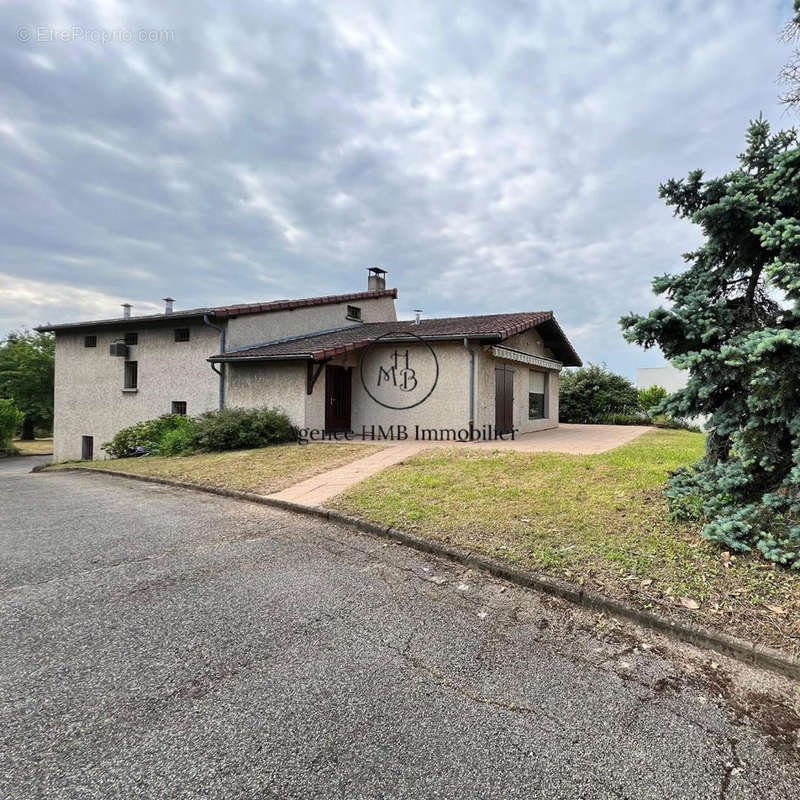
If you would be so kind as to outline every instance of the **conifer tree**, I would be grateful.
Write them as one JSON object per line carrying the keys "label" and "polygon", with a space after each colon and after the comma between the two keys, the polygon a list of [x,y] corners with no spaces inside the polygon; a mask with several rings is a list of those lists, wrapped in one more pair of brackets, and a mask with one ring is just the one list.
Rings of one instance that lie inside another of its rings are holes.
{"label": "conifer tree", "polygon": [[704,520],[703,536],[738,551],[758,550],[769,560],[800,569],[800,150],[795,129],[771,133],[768,122],[760,118],[749,125],[746,148],[736,169],[718,178],[707,179],[701,170],[691,172],[686,179],[670,180],[660,187],[660,194],[678,215],[700,226],[705,238],[701,248],[684,255],[688,270],[654,279],[653,290],[670,302],[644,316],[632,314],[620,319],[627,340],[649,348],[658,345],[668,360],[689,372],[688,387],[670,396],[661,408],[676,418],[710,415],[705,457],[691,468],[678,471],[670,480],[666,494],[676,517],[698,516]]}

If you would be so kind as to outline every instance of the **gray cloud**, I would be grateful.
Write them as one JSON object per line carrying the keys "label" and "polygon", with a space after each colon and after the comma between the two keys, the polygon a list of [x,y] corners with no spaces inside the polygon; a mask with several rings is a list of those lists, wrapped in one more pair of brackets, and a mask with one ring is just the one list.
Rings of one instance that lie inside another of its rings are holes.
{"label": "gray cloud", "polygon": [[[776,39],[790,0],[767,7],[749,2],[539,2],[449,3],[271,2],[224,4],[100,2],[6,4],[0,29],[0,217],[0,329],[116,313],[124,299],[146,313],[168,292],[184,307],[361,289],[368,264],[383,264],[400,290],[400,310],[422,307],[428,316],[553,308],[583,357],[626,371],[661,360],[624,344],[615,321],[621,313],[651,308],[650,278],[681,266],[680,254],[698,241],[692,227],[675,220],[657,197],[658,182],[700,166],[714,174],[734,165],[748,119],[761,112],[783,125],[774,77],[787,54]],[[42,41],[37,25],[62,31],[171,31],[166,41],[101,43],[77,32],[73,41]],[[19,41],[20,25],[34,40]]]}

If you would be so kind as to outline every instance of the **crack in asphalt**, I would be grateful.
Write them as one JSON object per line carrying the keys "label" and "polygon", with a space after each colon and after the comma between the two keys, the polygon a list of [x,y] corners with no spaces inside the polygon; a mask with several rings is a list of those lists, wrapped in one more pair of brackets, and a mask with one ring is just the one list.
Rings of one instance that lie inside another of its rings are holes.
{"label": "crack in asphalt", "polygon": [[724,765],[724,771],[721,782],[718,798],[720,800],[726,800],[730,787],[732,776],[745,772],[746,766],[739,755],[736,748],[739,741],[732,737],[728,737],[728,741],[730,752],[731,760],[726,761]]}
{"label": "crack in asphalt", "polygon": [[453,691],[474,702],[495,707],[518,714],[527,714],[544,717],[550,721],[555,722],[550,716],[540,710],[506,700],[482,695],[468,689],[410,652],[412,637],[410,637],[402,650],[390,646],[401,658],[416,669],[424,672],[433,677],[438,684]]}
{"label": "crack in asphalt", "polygon": [[[642,641],[636,637],[636,641],[599,658],[585,657],[574,651],[558,647],[552,648],[551,652],[571,663],[580,665],[634,684],[648,691],[646,696],[639,696],[640,703],[658,702],[658,692],[653,690],[652,680],[640,677],[635,670],[621,672],[611,663],[630,655],[640,653],[646,656],[650,652],[641,647]],[[382,567],[377,573],[391,591],[395,604],[399,597],[388,573],[394,571],[406,574],[425,584],[431,583],[431,576],[406,566],[386,563],[380,556],[387,549],[384,544],[368,549],[331,537],[328,552],[342,552],[346,550],[357,552],[369,563],[377,563]],[[517,713],[541,714],[542,711],[516,704],[506,705],[504,701],[485,697],[464,688],[434,667],[409,653],[399,653],[413,666],[426,672],[441,685],[459,692],[468,699]],[[712,729],[688,715],[661,703],[660,708],[675,719],[693,726],[705,734],[719,754],[722,765],[728,764],[727,738],[722,732]],[[516,606],[503,622],[503,630],[496,636],[481,644],[481,653],[485,650],[496,651],[497,647],[507,636],[506,632],[518,624],[525,624],[518,618],[522,607]],[[445,596],[453,606],[463,603],[484,609],[498,610],[485,599],[454,590],[454,580],[448,580],[451,590]],[[737,722],[736,716],[729,707],[725,697],[710,692],[700,680],[697,688],[733,722]],[[666,682],[672,681],[676,695],[696,681],[678,671],[667,677]],[[748,783],[745,766],[737,761],[731,769],[728,779],[743,772]],[[746,720],[738,720],[738,724],[745,724],[752,732],[757,730]],[[609,646],[614,642],[599,638],[604,645]],[[586,633],[596,635],[595,631],[587,628]],[[486,578],[483,582],[490,583],[491,579]],[[570,615],[573,609],[565,609]]]}
{"label": "crack in asphalt", "polygon": [[145,556],[134,559],[122,560],[102,565],[95,568],[74,572],[44,580],[10,586],[0,589],[0,593],[7,593],[44,586],[65,581],[74,578],[79,578],[96,573],[116,569],[131,564],[143,563],[162,559],[178,551],[170,551],[157,555]]}

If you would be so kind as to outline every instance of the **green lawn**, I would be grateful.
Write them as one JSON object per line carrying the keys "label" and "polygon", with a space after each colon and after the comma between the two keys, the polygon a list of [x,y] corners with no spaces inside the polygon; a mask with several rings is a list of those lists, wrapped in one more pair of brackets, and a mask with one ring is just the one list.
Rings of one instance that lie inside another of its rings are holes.
{"label": "green lawn", "polygon": [[148,475],[204,485],[263,494],[273,493],[327,470],[340,466],[380,450],[380,446],[368,444],[330,443],[313,443],[302,445],[292,443],[250,450],[243,450],[178,457],[146,457],[72,463],[54,466],[49,469],[68,469],[75,466],[126,471],[133,474]]}
{"label": "green lawn", "polygon": [[658,430],[646,434],[627,445],[599,455],[575,456],[552,453],[529,454],[471,449],[430,450],[370,478],[328,504],[343,511],[506,560],[520,566],[574,582],[643,607],[654,608],[743,636],[750,636],[789,649],[800,650],[800,572],[784,570],[757,557],[733,556],[699,537],[699,526],[671,522],[661,490],[669,472],[702,456],[704,435],[684,431]]}

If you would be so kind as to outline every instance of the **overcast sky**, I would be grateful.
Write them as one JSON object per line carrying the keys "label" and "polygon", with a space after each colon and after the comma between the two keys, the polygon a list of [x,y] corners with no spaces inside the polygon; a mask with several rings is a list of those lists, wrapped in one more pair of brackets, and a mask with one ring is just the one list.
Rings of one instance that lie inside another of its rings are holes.
{"label": "overcast sky", "polygon": [[778,33],[790,14],[790,0],[772,2],[495,0],[482,2],[172,2],[34,2],[2,3],[0,42],[0,334],[17,327],[117,315],[124,300],[134,304],[134,314],[158,311],[169,293],[181,308],[363,290],[369,265],[386,267],[403,317],[419,306],[428,317],[552,308],[584,360],[603,361],[632,377],[637,366],[660,365],[661,358],[624,344],[616,321],[622,313],[652,308],[651,277],[681,267],[680,254],[698,242],[692,226],[675,220],[658,196],[658,182],[700,166],[713,174],[733,167],[749,119],[762,112],[778,127],[797,122],[778,105],[776,75],[789,54]]}

